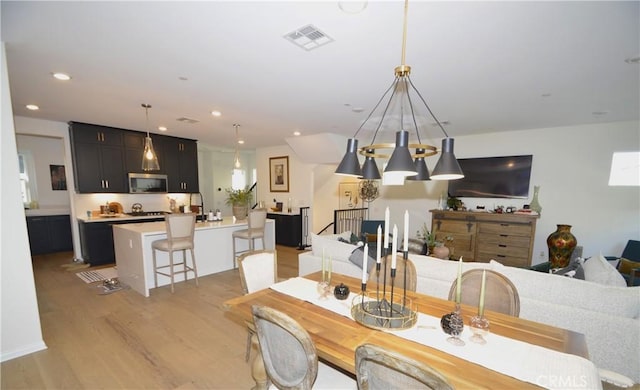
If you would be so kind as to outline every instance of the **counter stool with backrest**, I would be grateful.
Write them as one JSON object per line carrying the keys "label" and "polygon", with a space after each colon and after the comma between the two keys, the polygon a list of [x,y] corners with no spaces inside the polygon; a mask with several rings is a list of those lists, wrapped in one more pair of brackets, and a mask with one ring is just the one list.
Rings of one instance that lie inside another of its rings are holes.
{"label": "counter stool with backrest", "polygon": [[[248,225],[248,229],[237,230],[232,233],[233,247],[233,254],[234,268],[237,268],[237,259],[240,254],[247,252],[255,251],[255,239],[260,239],[262,242],[262,249],[265,249],[265,245],[264,236],[267,212],[265,208],[255,209],[250,211],[247,219]],[[248,240],[248,250],[242,251],[236,251],[236,239],[243,239]]]}
{"label": "counter stool with backrest", "polygon": [[[171,279],[171,292],[174,293],[174,282],[175,274],[183,273],[186,281],[189,270],[194,273],[196,287],[198,282],[196,262],[194,254],[194,236],[196,216],[193,212],[186,214],[166,214],[165,221],[167,235],[166,239],[157,240],[152,242],[154,277],[155,287],[158,288],[158,274],[166,276]],[[157,250],[169,253],[169,265],[157,266],[156,255]],[[174,263],[174,252],[182,251],[182,262]],[[192,267],[187,265],[186,250],[190,251]],[[169,268],[169,273],[159,271],[160,269]],[[174,268],[181,266],[178,270]]]}

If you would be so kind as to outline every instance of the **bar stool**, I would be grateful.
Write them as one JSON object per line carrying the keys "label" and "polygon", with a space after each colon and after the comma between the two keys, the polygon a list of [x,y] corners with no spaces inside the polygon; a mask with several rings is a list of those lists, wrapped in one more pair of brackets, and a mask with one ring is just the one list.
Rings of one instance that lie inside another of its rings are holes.
{"label": "bar stool", "polygon": [[[196,216],[193,212],[184,214],[166,214],[165,221],[167,235],[166,239],[157,240],[152,242],[152,246],[155,288],[158,288],[158,274],[166,276],[171,279],[171,292],[174,293],[174,280],[175,274],[184,273],[185,281],[187,280],[187,272],[192,271],[194,274],[196,286],[198,286],[197,270],[194,252],[194,236]],[[168,252],[169,256],[169,265],[158,266],[156,260],[156,250]],[[174,251],[182,251],[182,262],[174,263]],[[187,248],[190,251],[192,267],[187,266],[186,252]],[[158,271],[165,268],[169,268],[169,273]],[[182,266],[180,270],[175,270],[175,266]]]}
{"label": "bar stool", "polygon": [[[233,254],[234,268],[237,268],[237,258],[243,253],[253,251],[255,250],[255,239],[260,239],[262,242],[262,248],[264,251],[265,247],[264,234],[267,214],[266,209],[262,208],[263,209],[255,209],[250,211],[247,219],[249,228],[235,231],[232,233],[233,247]],[[236,251],[236,239],[243,239],[248,240],[249,249],[242,251]]]}

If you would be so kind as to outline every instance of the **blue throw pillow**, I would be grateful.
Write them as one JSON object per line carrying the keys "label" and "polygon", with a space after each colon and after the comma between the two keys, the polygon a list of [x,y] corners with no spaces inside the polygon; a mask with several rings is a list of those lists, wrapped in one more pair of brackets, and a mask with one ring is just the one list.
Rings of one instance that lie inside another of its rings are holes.
{"label": "blue throw pillow", "polygon": [[[364,248],[365,247],[361,246],[353,250],[349,258],[350,262],[362,269]],[[369,244],[368,248],[367,271],[369,274],[376,262],[376,258],[377,252],[375,243],[373,245]]]}

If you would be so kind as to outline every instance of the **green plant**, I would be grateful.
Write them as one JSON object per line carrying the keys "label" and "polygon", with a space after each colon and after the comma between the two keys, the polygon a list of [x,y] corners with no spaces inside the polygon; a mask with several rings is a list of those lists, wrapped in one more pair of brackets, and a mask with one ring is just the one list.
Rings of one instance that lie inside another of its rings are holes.
{"label": "green plant", "polygon": [[225,190],[227,193],[226,205],[238,205],[240,206],[247,205],[252,201],[253,194],[249,188],[249,185],[243,189],[233,189],[229,188]]}
{"label": "green plant", "polygon": [[442,245],[442,243],[436,240],[436,238],[435,234],[429,231],[427,226],[425,222],[422,227],[417,233],[417,237],[427,244],[428,247],[438,246]]}

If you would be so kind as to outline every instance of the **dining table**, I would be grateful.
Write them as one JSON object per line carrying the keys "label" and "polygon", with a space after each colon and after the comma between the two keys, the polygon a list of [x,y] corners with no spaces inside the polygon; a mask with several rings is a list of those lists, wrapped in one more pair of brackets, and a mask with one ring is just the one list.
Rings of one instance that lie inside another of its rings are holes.
{"label": "dining table", "polygon": [[[562,378],[549,378],[540,373],[540,383],[524,381],[438,349],[400,337],[396,334],[373,327],[364,326],[347,315],[341,315],[310,302],[278,291],[273,287],[231,299],[223,303],[224,313],[236,323],[251,327],[253,322],[251,307],[255,305],[267,306],[283,312],[298,322],[310,335],[315,345],[319,359],[355,377],[355,351],[358,346],[367,343],[374,344],[389,349],[430,366],[446,377],[455,388],[492,389],[525,389],[545,387],[550,388],[549,381],[566,380]],[[485,310],[484,315],[490,322],[490,332],[503,338],[526,343],[562,353],[589,359],[585,336],[579,333],[496,312]],[[417,312],[438,318],[453,311],[455,302],[410,291],[400,291],[396,295],[408,298]],[[331,279],[332,286],[343,284],[351,291],[352,296],[361,293],[362,284],[358,279],[335,273]],[[252,374],[258,389],[266,387],[267,381],[259,352],[252,363]],[[477,314],[478,308],[462,304],[460,310],[465,326],[466,342],[470,343],[467,330],[470,319]],[[447,338],[441,327],[429,327],[423,330],[417,329],[419,333],[423,332],[429,338]],[[321,271],[303,276],[306,281],[319,282],[322,277]],[[571,382],[579,387],[583,379],[569,378]],[[369,285],[368,289],[374,291],[381,286]],[[507,350],[502,360],[511,359]],[[479,347],[478,353],[492,353]],[[328,299],[335,299],[332,294]]]}

